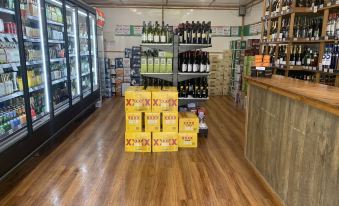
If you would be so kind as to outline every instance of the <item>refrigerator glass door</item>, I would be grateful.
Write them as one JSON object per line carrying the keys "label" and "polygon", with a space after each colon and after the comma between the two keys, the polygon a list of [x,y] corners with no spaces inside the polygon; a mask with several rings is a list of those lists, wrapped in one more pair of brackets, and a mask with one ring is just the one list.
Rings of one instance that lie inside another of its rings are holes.
{"label": "refrigerator glass door", "polygon": [[64,24],[63,13],[63,5],[61,1],[57,0],[45,0],[45,7],[47,27],[47,33],[49,57],[49,69],[52,82],[52,90],[51,88],[54,111],[55,115],[59,114],[66,109],[69,108],[69,100],[70,96],[68,91],[68,85],[67,68],[65,54]]}
{"label": "refrigerator glass door", "polygon": [[0,5],[0,147],[13,140],[18,136],[27,134],[27,122],[24,98],[22,75],[23,71],[20,62],[20,54],[19,50],[17,29],[15,12],[14,9],[14,1],[10,1],[6,4],[2,2]]}
{"label": "refrigerator glass door", "polygon": [[91,92],[91,81],[90,74],[91,74],[90,70],[89,57],[90,59],[89,48],[89,44],[88,23],[88,17],[87,12],[84,11],[79,9],[78,12],[78,22],[79,32],[78,36],[79,36],[80,49],[79,54],[80,52],[80,58],[81,76],[81,80],[82,84],[81,86],[83,97],[84,97],[88,96]]}
{"label": "refrigerator glass door", "polygon": [[80,81],[79,66],[78,39],[77,28],[76,13],[75,8],[70,5],[66,4],[66,12],[67,30],[68,44],[69,58],[71,75],[70,80],[71,78],[71,85],[72,103],[73,105],[80,100]]}
{"label": "refrigerator glass door", "polygon": [[22,27],[23,31],[24,45],[26,61],[27,75],[28,81],[30,102],[31,112],[33,124],[33,129],[37,128],[48,121],[50,117],[49,92],[48,86],[45,50],[48,47],[45,47],[44,42],[43,27],[42,18],[41,5],[41,0],[35,1],[21,1],[20,5],[22,18]]}
{"label": "refrigerator glass door", "polygon": [[98,66],[97,47],[97,43],[96,24],[96,19],[95,15],[91,14],[90,15],[90,31],[91,49],[92,68],[93,80],[93,91],[97,90],[98,88]]}

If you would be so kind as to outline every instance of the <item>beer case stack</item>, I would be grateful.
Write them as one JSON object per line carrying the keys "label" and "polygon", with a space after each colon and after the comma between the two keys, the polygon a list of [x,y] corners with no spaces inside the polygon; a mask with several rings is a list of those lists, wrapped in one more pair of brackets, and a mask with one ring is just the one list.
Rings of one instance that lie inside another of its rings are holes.
{"label": "beer case stack", "polygon": [[142,87],[134,87],[132,86],[127,89],[125,96],[126,126],[125,143],[125,152],[173,152],[178,151],[178,147],[197,147],[197,135],[199,127],[199,122],[196,115],[188,116],[190,115],[182,116],[186,119],[180,120],[178,112],[178,93],[175,87],[150,87],[150,86],[145,89]]}
{"label": "beer case stack", "polygon": [[226,95],[228,95],[230,77],[231,69],[231,54],[232,54],[230,50],[225,50],[222,55],[222,56],[221,60],[218,55],[211,55],[210,58],[211,66],[211,70],[209,79],[208,83],[209,87],[209,96]]}

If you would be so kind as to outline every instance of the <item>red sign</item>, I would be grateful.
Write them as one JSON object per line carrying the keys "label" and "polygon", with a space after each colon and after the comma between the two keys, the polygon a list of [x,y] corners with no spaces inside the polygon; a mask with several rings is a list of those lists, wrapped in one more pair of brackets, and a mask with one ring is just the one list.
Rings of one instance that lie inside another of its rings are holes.
{"label": "red sign", "polygon": [[105,23],[105,15],[103,11],[98,8],[96,8],[97,18],[97,26],[99,26],[99,27],[103,28]]}

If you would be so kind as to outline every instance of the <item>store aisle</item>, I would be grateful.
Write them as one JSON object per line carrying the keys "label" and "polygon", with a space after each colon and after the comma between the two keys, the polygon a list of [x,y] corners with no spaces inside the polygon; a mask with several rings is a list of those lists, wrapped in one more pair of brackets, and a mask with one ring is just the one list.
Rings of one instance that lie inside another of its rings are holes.
{"label": "store aisle", "polygon": [[207,120],[210,130],[209,139],[199,138],[198,149],[182,149],[178,152],[172,153],[149,153],[145,154],[124,152],[124,127],[123,97],[105,101],[102,108],[97,110],[61,143],[53,149],[41,153],[40,157],[31,158],[13,177],[0,184],[0,205],[160,205],[272,205],[270,196],[259,183],[246,161],[243,154],[243,143],[245,114],[234,106],[232,100],[226,97],[212,97],[205,105],[209,113]]}

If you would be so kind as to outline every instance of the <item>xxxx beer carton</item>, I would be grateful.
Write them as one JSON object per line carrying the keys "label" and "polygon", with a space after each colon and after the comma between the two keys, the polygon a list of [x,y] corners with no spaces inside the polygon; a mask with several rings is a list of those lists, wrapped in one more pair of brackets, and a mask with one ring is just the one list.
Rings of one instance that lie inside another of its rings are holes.
{"label": "xxxx beer carton", "polygon": [[126,115],[126,132],[142,132],[142,113],[140,112],[130,112],[132,113],[127,112]]}
{"label": "xxxx beer carton", "polygon": [[165,132],[178,132],[178,112],[163,112],[162,115],[162,131]]}
{"label": "xxxx beer carton", "polygon": [[186,148],[196,148],[198,143],[198,134],[196,133],[179,133],[178,136],[179,147]]}
{"label": "xxxx beer carton", "polygon": [[166,112],[164,111],[171,112],[177,112],[178,110],[178,95],[177,88],[175,87],[165,87],[160,91],[152,91],[152,112]]}
{"label": "xxxx beer carton", "polygon": [[160,117],[160,113],[152,112],[146,112],[145,115],[145,132],[160,132],[160,123],[161,119]]}
{"label": "xxxx beer carton", "polygon": [[155,152],[169,152],[178,151],[178,133],[174,132],[154,132],[152,135],[152,151]]}
{"label": "xxxx beer carton", "polygon": [[125,92],[125,111],[128,112],[151,112],[151,91],[144,90],[143,87],[135,86],[129,86]]}
{"label": "xxxx beer carton", "polygon": [[151,152],[151,133],[145,132],[126,132],[125,135],[125,151],[128,152]]}
{"label": "xxxx beer carton", "polygon": [[199,120],[197,116],[197,115],[191,112],[180,112],[179,115],[179,132],[182,133],[198,133],[199,131]]}

